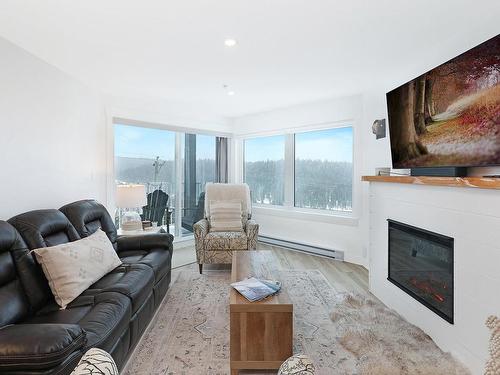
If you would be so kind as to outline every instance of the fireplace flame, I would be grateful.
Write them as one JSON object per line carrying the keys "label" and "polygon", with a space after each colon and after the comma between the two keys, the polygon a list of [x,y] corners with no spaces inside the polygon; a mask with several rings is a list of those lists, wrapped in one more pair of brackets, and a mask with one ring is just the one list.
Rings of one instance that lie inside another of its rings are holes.
{"label": "fireplace flame", "polygon": [[434,285],[436,284],[442,289],[447,290],[447,284],[442,284],[435,282],[431,279],[427,280],[419,280],[415,277],[411,277],[409,281],[416,288],[420,291],[424,293],[429,295],[438,302],[443,303],[445,299],[444,295],[439,292]]}

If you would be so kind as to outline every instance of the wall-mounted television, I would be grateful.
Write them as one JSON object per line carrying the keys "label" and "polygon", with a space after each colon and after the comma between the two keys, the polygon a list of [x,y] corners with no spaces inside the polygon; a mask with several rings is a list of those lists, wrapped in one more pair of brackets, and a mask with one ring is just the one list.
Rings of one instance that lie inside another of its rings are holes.
{"label": "wall-mounted television", "polygon": [[500,165],[500,34],[491,39],[387,93],[387,102],[393,168],[442,167],[456,167]]}

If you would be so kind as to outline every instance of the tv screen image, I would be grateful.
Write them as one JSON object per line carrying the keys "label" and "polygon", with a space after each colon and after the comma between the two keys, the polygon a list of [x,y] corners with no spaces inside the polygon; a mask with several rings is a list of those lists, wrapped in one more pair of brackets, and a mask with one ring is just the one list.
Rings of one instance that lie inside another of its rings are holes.
{"label": "tv screen image", "polygon": [[387,93],[387,103],[393,168],[456,166],[477,166],[500,165],[500,34],[493,38],[401,86]]}

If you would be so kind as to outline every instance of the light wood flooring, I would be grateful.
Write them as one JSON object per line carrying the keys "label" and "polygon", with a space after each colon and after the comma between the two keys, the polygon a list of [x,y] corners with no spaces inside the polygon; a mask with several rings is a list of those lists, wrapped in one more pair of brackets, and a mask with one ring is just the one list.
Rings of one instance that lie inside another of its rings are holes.
{"label": "light wood flooring", "polygon": [[[336,260],[329,258],[300,252],[280,247],[259,243],[257,249],[262,250],[269,250],[274,251],[282,270],[301,270],[318,269],[335,289],[341,292],[349,292],[368,293],[368,272],[364,267],[350,263]],[[231,265],[210,265],[208,264],[203,266],[203,272],[210,272],[210,270],[230,269]],[[190,264],[173,269],[173,282],[177,276],[178,273],[187,267],[197,268],[197,265]]]}

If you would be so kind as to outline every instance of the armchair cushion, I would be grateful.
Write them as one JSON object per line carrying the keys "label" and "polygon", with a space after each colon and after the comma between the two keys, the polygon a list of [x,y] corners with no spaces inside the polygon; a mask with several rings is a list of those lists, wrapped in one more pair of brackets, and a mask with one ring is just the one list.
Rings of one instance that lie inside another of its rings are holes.
{"label": "armchair cushion", "polygon": [[243,230],[242,223],[242,216],[241,201],[210,201],[210,232],[226,232],[235,231],[240,232]]}
{"label": "armchair cushion", "polygon": [[204,246],[205,250],[247,250],[247,235],[243,232],[209,232],[204,239]]}
{"label": "armchair cushion", "polygon": [[82,348],[86,342],[86,337],[85,333],[80,326],[73,324],[20,324],[6,326],[0,329],[0,372],[11,370],[40,370],[54,367],[63,362],[71,353]]}
{"label": "armchair cushion", "polygon": [[216,183],[207,183],[205,187],[205,217],[209,218],[211,214],[209,201],[232,201],[237,200],[241,202],[241,206],[244,217],[251,217],[251,208],[250,190],[247,184],[238,184]]}

